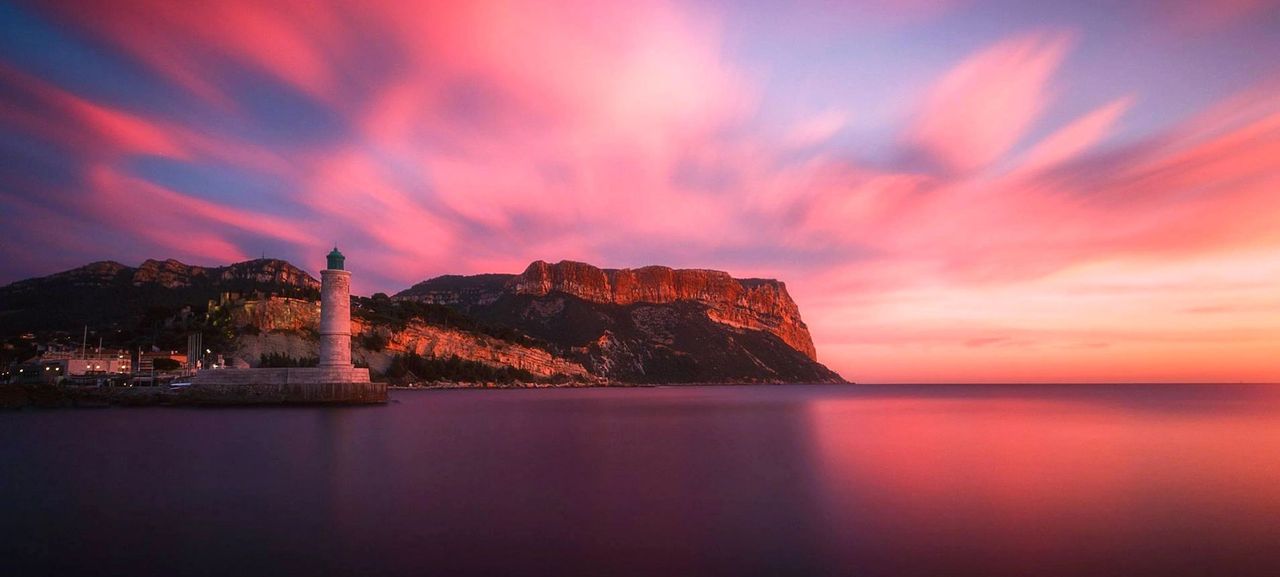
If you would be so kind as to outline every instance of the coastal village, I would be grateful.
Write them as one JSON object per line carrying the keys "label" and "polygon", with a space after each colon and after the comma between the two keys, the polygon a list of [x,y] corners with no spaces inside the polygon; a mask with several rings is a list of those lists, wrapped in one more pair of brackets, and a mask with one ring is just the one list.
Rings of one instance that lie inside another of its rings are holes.
{"label": "coastal village", "polygon": [[[224,357],[223,352],[205,347],[204,333],[190,330],[184,336],[186,346],[181,349],[163,349],[153,344],[146,347],[128,348],[105,346],[98,330],[85,325],[79,343],[72,343],[73,337],[63,332],[41,335],[31,332],[18,335],[15,342],[5,342],[0,347],[10,358],[18,350],[34,351],[33,355],[14,359],[0,368],[0,383],[22,385],[57,385],[107,387],[186,386],[194,375],[203,370],[215,370],[237,366],[235,362]],[[212,310],[245,300],[240,293],[224,292],[217,301],[210,300],[207,306]],[[193,316],[188,306],[181,312],[181,316]],[[261,299],[266,297],[259,293],[250,297]],[[97,343],[89,342],[92,334]],[[248,367],[247,363],[239,362],[239,366]]]}
{"label": "coastal village", "polygon": [[[37,384],[120,387],[180,384],[199,370],[218,368],[221,356],[194,348],[182,353],[174,350],[164,351],[133,351],[96,347],[67,350],[54,345],[36,345],[42,351],[39,355],[0,369],[0,381],[10,384]],[[192,341],[198,343],[201,336],[192,334]]]}

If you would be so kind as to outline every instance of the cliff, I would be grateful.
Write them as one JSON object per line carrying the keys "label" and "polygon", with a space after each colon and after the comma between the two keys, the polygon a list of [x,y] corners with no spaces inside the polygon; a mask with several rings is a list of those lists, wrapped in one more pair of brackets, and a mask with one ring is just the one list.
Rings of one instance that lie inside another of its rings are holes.
{"label": "cliff", "polygon": [[[562,358],[547,350],[470,331],[413,320],[402,323],[385,323],[370,319],[361,308],[369,305],[358,298],[352,321],[353,360],[365,362],[375,374],[386,372],[395,356],[412,353],[427,358],[447,359],[453,357],[497,368],[510,367],[541,377],[562,377],[590,380],[591,375],[581,364]],[[247,365],[256,365],[261,356],[274,354],[297,359],[315,357],[319,351],[315,336],[319,323],[319,302],[297,299],[274,297],[239,301],[226,305],[228,318],[240,335],[233,357]],[[378,343],[375,351],[362,343]]]}
{"label": "cliff", "polygon": [[[584,263],[536,261],[520,274],[450,275],[422,282],[394,296],[352,297],[354,359],[391,378],[409,378],[410,373],[426,380],[654,383],[741,382],[843,382],[840,376],[821,365],[798,307],[782,282],[766,279],[737,279],[721,271],[652,266],[635,269],[601,269]],[[190,333],[202,333],[205,345],[234,365],[292,363],[317,356],[318,280],[283,260],[262,259],[218,267],[199,267],[172,260],[147,260],[136,268],[106,261],[0,288],[0,337],[13,349],[0,359],[19,360],[34,356],[36,342],[72,342],[85,325],[109,347],[182,349]]]}
{"label": "cliff", "polygon": [[616,380],[647,382],[741,381],[798,382],[839,382],[843,379],[816,361],[816,351],[797,307],[781,281],[765,279],[736,279],[721,271],[650,266],[637,269],[601,269],[588,264],[568,261],[552,264],[537,260],[518,275],[447,276],[425,281],[397,294],[396,299],[449,306],[483,323],[510,328],[557,346],[565,356],[581,363],[597,375]]}
{"label": "cliff", "polygon": [[509,289],[516,293],[545,296],[553,292],[569,294],[590,302],[630,305],[636,303],[665,304],[680,301],[693,301],[707,305],[707,316],[713,321],[740,328],[762,330],[776,335],[793,348],[816,360],[816,351],[806,325],[801,321],[798,307],[787,292],[784,283],[770,279],[734,279],[727,272],[698,269],[674,269],[662,266],[649,266],[637,269],[600,269],[588,264],[570,261],[549,264],[543,261],[534,261],[523,273],[512,280]]}

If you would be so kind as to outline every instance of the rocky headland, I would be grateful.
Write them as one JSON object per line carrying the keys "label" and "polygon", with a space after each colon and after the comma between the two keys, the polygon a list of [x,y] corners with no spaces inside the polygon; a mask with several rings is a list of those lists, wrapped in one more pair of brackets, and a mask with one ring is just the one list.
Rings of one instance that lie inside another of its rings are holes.
{"label": "rocky headland", "polygon": [[485,322],[510,327],[556,346],[565,356],[580,363],[592,373],[608,379],[630,382],[843,382],[840,376],[817,362],[817,352],[797,306],[781,281],[769,279],[736,279],[721,271],[652,266],[635,269],[601,269],[585,263],[534,261],[519,275],[446,276],[425,281],[395,295],[395,299],[447,306]]}
{"label": "rocky headland", "polygon": [[[428,279],[392,296],[352,297],[353,361],[395,385],[460,386],[584,386],[701,383],[837,383],[844,379],[818,362],[818,355],[798,307],[780,280],[738,279],[722,271],[651,266],[634,269],[603,269],[584,263],[534,261],[520,274],[451,275]],[[0,337],[76,334],[87,324],[116,346],[130,350],[147,347],[185,349],[185,334],[198,331],[228,366],[302,366],[317,357],[318,280],[283,260],[259,259],[221,267],[198,267],[171,260],[149,260],[135,268],[104,261],[66,272],[0,287]]]}

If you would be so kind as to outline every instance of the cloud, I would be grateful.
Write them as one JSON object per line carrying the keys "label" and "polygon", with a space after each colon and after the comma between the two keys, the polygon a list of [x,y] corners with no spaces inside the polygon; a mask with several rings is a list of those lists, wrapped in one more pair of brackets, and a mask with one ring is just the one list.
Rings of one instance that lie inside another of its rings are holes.
{"label": "cloud", "polygon": [[0,63],[0,81],[38,103],[38,108],[23,110],[15,107],[0,114],[0,118],[8,125],[33,137],[60,144],[79,153],[96,156],[113,156],[143,154],[173,157],[186,156],[172,134],[172,128],[144,118],[140,115],[85,99],[35,77]]}
{"label": "cloud", "polygon": [[225,81],[237,72],[238,67],[248,66],[282,79],[316,97],[330,97],[339,84],[330,60],[350,46],[345,23],[356,17],[339,4],[318,4],[288,0],[266,4],[234,0],[185,4],[146,0],[136,0],[126,5],[86,4],[75,2],[52,2],[49,7],[63,19],[107,40],[178,85],[216,105],[232,108],[237,104],[225,88]]}
{"label": "cloud", "polygon": [[805,147],[820,144],[833,136],[846,127],[851,116],[842,110],[830,109],[805,119],[791,128],[784,140],[789,146],[798,147]]}
{"label": "cloud", "polygon": [[[378,247],[398,283],[459,264],[458,244],[484,237],[495,253],[532,245],[592,255],[586,236],[598,245],[641,236],[698,242],[709,229],[725,211],[719,199],[683,190],[674,177],[720,129],[747,110],[751,92],[722,58],[713,22],[660,3],[608,8],[591,3],[444,3],[414,7],[397,2],[371,2],[356,15],[341,3],[208,3],[190,7],[140,2],[121,9],[85,10],[73,5],[55,5],[57,17],[120,49],[203,102],[202,116],[227,119],[215,128],[102,106],[54,87],[40,86],[39,100],[58,104],[59,112],[15,112],[14,122],[38,120],[44,137],[62,147],[101,146],[82,160],[124,178],[131,159],[148,156],[217,161],[231,171],[242,166],[298,186],[279,202],[310,211],[349,242]],[[271,115],[288,117],[294,102],[313,101],[349,128],[331,146],[303,140],[263,146],[259,124]],[[58,118],[67,112],[95,132],[87,139]],[[287,99],[245,85],[244,71],[264,77],[266,87]],[[224,243],[207,242],[210,258],[232,254]],[[530,238],[530,229],[559,238]],[[288,232],[274,236],[293,243],[297,236]]]}
{"label": "cloud", "polygon": [[[792,290],[807,303],[815,338],[837,357],[862,359],[861,372],[865,380],[989,379],[995,372],[1017,381],[1049,373],[1063,380],[1222,380],[1245,374],[1258,381],[1275,379],[1260,351],[1277,345],[1274,329],[1280,318],[1257,311],[1275,311],[1274,284],[1263,282],[1275,269],[1280,236],[1280,168],[1280,92],[1266,80],[1142,140],[1106,145],[1122,117],[1138,101],[1131,95],[1116,98],[1028,143],[1026,152],[1010,158],[1004,145],[952,165],[956,170],[940,173],[880,168],[855,162],[828,162],[813,170],[792,203],[802,211],[793,233],[804,245],[838,244],[859,249],[860,259],[827,267]],[[1182,315],[1226,298],[1241,303],[1250,314]],[[1078,285],[1128,284],[1127,291],[1098,293]],[[944,369],[914,371],[901,368],[932,358]],[[1218,354],[1232,357],[1238,364],[1225,368],[1208,360]],[[962,68],[1005,50],[989,49],[962,64]],[[1183,355],[1177,363],[1159,361],[1162,354]],[[999,48],[1025,44],[1025,40],[999,42]],[[1017,348],[989,346],[1009,342],[1027,343]],[[1194,286],[1184,281],[1205,278]]]}
{"label": "cloud", "polygon": [[[210,3],[191,6],[149,1],[104,7],[65,3],[39,9],[174,94],[157,107],[150,98],[112,97],[60,84],[36,67],[0,62],[0,132],[21,145],[6,161],[0,203],[5,247],[43,245],[83,260],[175,257],[209,263],[232,261],[267,250],[313,270],[336,241],[360,268],[356,292],[394,291],[439,273],[518,272],[529,260],[573,258],[610,266],[661,264],[725,268],[739,276],[781,276],[800,303],[826,361],[858,379],[923,379],[929,353],[963,374],[1002,379],[1044,362],[1059,374],[1098,379],[1112,365],[1135,377],[1173,374],[1117,359],[1127,354],[1148,363],[1196,344],[1220,354],[1234,336],[1246,349],[1237,356],[1250,375],[1270,374],[1254,356],[1280,322],[1255,313],[1271,304],[1252,283],[1274,268],[1268,254],[1279,246],[1280,89],[1268,82],[1228,97],[1205,95],[1210,107],[1189,117],[1171,115],[1142,87],[1076,86],[1067,61],[1083,34],[1038,30],[996,38],[961,58],[915,63],[939,47],[924,42],[898,62],[921,90],[903,118],[879,117],[830,95],[799,94],[783,106],[767,98],[771,80],[725,30],[728,10],[674,3],[518,2],[386,3]],[[934,19],[960,8],[948,5],[875,3],[866,10]],[[1269,325],[1232,309],[1210,315],[1185,312],[1239,301]],[[1189,288],[1169,277],[1211,273],[1219,282]],[[14,259],[9,266],[38,274],[39,261]],[[1001,355],[1013,357],[1016,371],[1002,372]],[[874,90],[876,77],[847,79]]]}
{"label": "cloud", "polygon": [[1071,35],[1060,33],[1031,33],[1008,39],[970,56],[952,69],[926,93],[913,126],[906,141],[949,170],[965,172],[982,168],[998,160],[1022,139],[1047,106],[1052,96],[1049,85],[1052,75],[1062,62],[1073,41]]}
{"label": "cloud", "polygon": [[[142,236],[178,252],[185,257],[230,262],[247,260],[247,254],[227,238],[229,230],[237,230],[264,237],[276,238],[293,244],[312,245],[323,244],[302,224],[291,220],[233,208],[179,193],[135,177],[119,174],[114,169],[103,166],[92,170],[87,181],[93,190],[87,210],[99,215],[104,225]],[[146,211],[148,225],[140,228],[136,222],[139,211]]]}
{"label": "cloud", "polygon": [[1133,104],[1133,97],[1124,97],[1109,103],[1095,110],[1060,129],[1037,144],[1023,156],[1018,165],[1021,171],[1034,171],[1052,167],[1075,157],[1098,144],[1107,134],[1118,120]]}
{"label": "cloud", "polygon": [[1200,2],[1195,0],[1169,0],[1158,3],[1158,20],[1165,24],[1169,30],[1179,34],[1197,34],[1219,31],[1248,20],[1268,17],[1269,12],[1273,17],[1280,4],[1274,0],[1221,0],[1211,3]]}

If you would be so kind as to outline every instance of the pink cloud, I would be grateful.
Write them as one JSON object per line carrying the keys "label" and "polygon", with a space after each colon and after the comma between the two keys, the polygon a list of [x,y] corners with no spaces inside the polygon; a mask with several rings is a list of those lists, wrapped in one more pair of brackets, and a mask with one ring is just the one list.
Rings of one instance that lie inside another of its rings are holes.
{"label": "pink cloud", "polygon": [[1133,97],[1125,97],[1109,103],[1072,122],[1038,143],[1019,160],[1019,171],[1034,171],[1052,167],[1075,157],[1098,144],[1105,137],[1119,119],[1133,104]]}
{"label": "pink cloud", "polygon": [[[242,210],[177,192],[127,173],[124,163],[137,156],[155,156],[184,160],[226,157],[243,160],[243,151],[255,147],[198,136],[184,127],[93,101],[14,70],[0,67],[0,75],[14,86],[38,96],[44,109],[0,116],[3,121],[38,138],[56,144],[78,158],[82,190],[71,190],[64,186],[49,189],[46,183],[28,182],[21,187],[40,196],[45,204],[60,207],[62,217],[52,217],[50,211],[40,211],[39,226],[50,228],[57,222],[92,221],[117,234],[142,238],[160,254],[208,262],[226,262],[246,259],[246,254],[227,238],[230,231],[241,231],[289,243],[316,244],[315,239],[300,226],[283,218]],[[93,251],[82,245],[73,251],[83,255]],[[140,214],[146,214],[147,226],[138,226]],[[95,254],[92,259],[110,258],[110,254]]]}
{"label": "pink cloud", "polygon": [[918,115],[908,137],[909,142],[932,156],[950,170],[970,171],[982,168],[998,160],[1024,137],[1051,99],[1049,82],[1054,71],[1059,67],[1072,43],[1071,37],[1065,34],[1033,33],[1002,41],[969,57],[948,72],[925,96]]}
{"label": "pink cloud", "polygon": [[[83,19],[86,29],[118,44],[165,77],[222,106],[228,97],[215,83],[225,60],[247,63],[321,99],[358,126],[365,138],[343,148],[281,155],[252,143],[213,138],[204,133],[154,123],[127,127],[111,116],[95,119],[117,133],[110,141],[118,154],[197,155],[303,182],[295,199],[392,254],[402,282],[411,282],[424,268],[410,263],[456,261],[457,215],[490,231],[495,242],[595,255],[583,237],[606,243],[641,235],[699,242],[725,211],[720,201],[671,186],[683,157],[744,110],[751,93],[721,58],[715,25],[660,2],[608,8],[591,3],[534,4],[496,3],[440,4],[424,19],[421,8],[387,1],[366,5],[357,19],[337,5],[211,3],[189,9],[160,4],[138,5],[135,10],[63,11],[67,19]],[[399,72],[384,83],[365,83],[373,99],[345,97],[332,80],[363,64],[350,51],[350,37],[374,32],[400,50],[391,56]],[[529,238],[519,228],[535,221],[559,238]],[[447,142],[442,148],[424,147],[424,142]]]}
{"label": "pink cloud", "polygon": [[458,247],[457,231],[454,224],[428,209],[427,205],[412,195],[413,190],[400,188],[396,182],[403,182],[404,176],[395,174],[393,169],[378,164],[368,157],[349,151],[309,158],[307,163],[316,170],[305,177],[300,201],[326,216],[344,237],[353,232],[357,232],[381,248],[365,260],[372,266],[392,271],[412,271],[419,268],[415,261],[445,261]]}
{"label": "pink cloud", "polygon": [[88,5],[73,2],[52,4],[64,18],[81,24],[90,32],[104,37],[179,85],[210,102],[223,107],[234,107],[235,103],[221,85],[219,67],[227,61],[249,65],[280,78],[318,98],[331,97],[337,85],[329,60],[349,47],[344,20],[354,16],[336,6],[288,0],[269,4],[234,0],[182,4],[160,1],[136,0],[127,8],[114,5]]}
{"label": "pink cloud", "polygon": [[[1275,250],[1280,244],[1280,169],[1280,94],[1266,81],[1138,144],[1107,149],[1100,147],[1134,99],[1118,98],[1055,130],[1012,161],[1004,172],[962,173],[937,177],[829,162],[812,166],[803,193],[790,198],[804,213],[793,234],[811,247],[836,242],[869,256],[810,273],[803,283],[792,283],[792,293],[803,300],[815,339],[825,345],[824,359],[843,359],[866,380],[992,380],[1025,380],[1049,373],[1059,380],[1239,380],[1274,380],[1279,377],[1260,352],[1276,345],[1275,316],[1256,313],[1275,310],[1274,288],[1257,282],[1280,270]],[[1184,288],[1165,279],[1203,275],[1191,263],[1216,263],[1212,274],[1249,279],[1242,287],[1216,278]],[[1094,294],[1064,280],[1077,277],[1100,283],[1127,279],[1136,285],[1129,293]],[[1240,302],[1250,313],[1215,315],[1176,316],[1201,302]],[[939,370],[908,369],[929,359]],[[1209,358],[1232,357],[1232,367],[1210,362]],[[1152,303],[1168,301],[1161,312],[1149,312]],[[985,346],[1025,342],[1025,347]]]}
{"label": "pink cloud", "polygon": [[171,127],[147,119],[140,115],[87,100],[30,75],[0,64],[0,80],[39,99],[45,108],[40,114],[15,109],[0,112],[0,120],[31,135],[91,155],[149,154],[177,158],[187,155],[173,136]]}
{"label": "pink cloud", "polygon": [[[95,191],[89,198],[93,211],[105,216],[104,223],[131,232],[140,234],[163,246],[172,246],[187,255],[216,259],[245,260],[245,254],[225,238],[225,230],[235,229],[298,244],[317,246],[323,244],[305,227],[288,219],[232,208],[176,192],[144,180],[120,174],[108,167],[99,167],[89,174],[89,183]],[[149,226],[137,228],[135,218],[138,210],[147,209]]]}
{"label": "pink cloud", "polygon": [[784,140],[788,145],[796,147],[805,147],[820,144],[833,136],[849,124],[850,115],[842,110],[830,109],[805,119],[794,126],[787,134]]}
{"label": "pink cloud", "polygon": [[1157,17],[1176,33],[1184,34],[1209,32],[1221,30],[1251,18],[1264,18],[1270,12],[1273,16],[1280,4],[1274,0],[1220,0],[1210,3],[1193,0],[1167,0],[1154,7],[1158,12]]}
{"label": "pink cloud", "polygon": [[[800,302],[826,360],[854,378],[932,378],[950,369],[966,375],[1022,375],[1047,358],[1058,375],[1098,378],[1110,365],[1133,377],[1167,374],[1118,359],[1124,355],[1150,363],[1190,342],[1221,353],[1233,337],[1250,344],[1239,356],[1253,374],[1265,374],[1256,350],[1271,344],[1264,327],[1225,328],[1207,323],[1248,321],[1226,311],[1169,334],[1168,316],[1126,313],[1108,302],[1139,309],[1167,292],[1170,314],[1240,297],[1254,311],[1268,303],[1251,289],[1239,296],[1224,285],[1173,290],[1149,279],[1187,261],[1241,256],[1223,274],[1247,276],[1280,244],[1279,157],[1280,92],[1272,84],[1222,101],[1205,113],[1150,134],[1132,134],[1129,118],[1160,95],[1123,92],[1101,96],[1087,113],[1056,126],[1049,123],[1074,35],[1039,31],[1002,39],[954,62],[920,97],[910,118],[878,139],[906,145],[934,161],[928,170],[863,159],[846,142],[861,137],[862,110],[852,106],[766,111],[765,76],[731,57],[719,15],[667,2],[439,3],[370,2],[355,9],[330,3],[217,3],[177,7],[164,3],[60,12],[167,80],[200,97],[217,119],[250,120],[225,81],[244,69],[293,90],[342,128],[338,138],[274,143],[170,116],[110,105],[4,68],[0,80],[40,102],[29,110],[0,109],[4,125],[68,150],[84,189],[51,188],[53,203],[93,214],[114,234],[135,239],[155,255],[224,262],[257,253],[237,238],[262,237],[296,249],[316,269],[326,244],[337,241],[366,271],[356,289],[392,291],[435,274],[521,270],[530,259],[574,258],[609,266],[672,264],[726,268],[739,275],[782,276]],[[262,175],[284,184],[276,203],[289,217],[200,198],[133,173],[131,160],[153,156]],[[907,2],[868,5],[873,12],[938,15],[949,6]],[[1133,293],[1100,295],[1093,287],[1117,280],[1134,281]],[[1116,317],[1150,329],[1121,330],[1107,323]],[[137,206],[150,206],[148,226],[137,226]],[[768,125],[765,117],[794,119],[791,125]]]}
{"label": "pink cloud", "polygon": [[[120,176],[105,168],[96,171],[91,180],[94,191],[88,198],[89,209],[98,215],[102,226],[130,234],[165,252],[167,258],[177,258],[199,263],[237,262],[248,259],[248,255],[226,239],[224,232],[216,225],[210,226],[194,211],[204,208],[179,194],[156,187],[145,182]],[[147,209],[149,227],[136,227],[137,210]]]}
{"label": "pink cloud", "polygon": [[954,12],[973,2],[966,0],[861,0],[854,2],[838,0],[801,0],[784,4],[764,4],[758,7],[738,7],[738,9],[751,8],[762,10],[772,21],[772,25],[790,34],[810,38],[816,35],[832,36],[848,32],[852,29],[862,31],[867,29],[882,30],[888,27],[904,27],[932,21]]}

